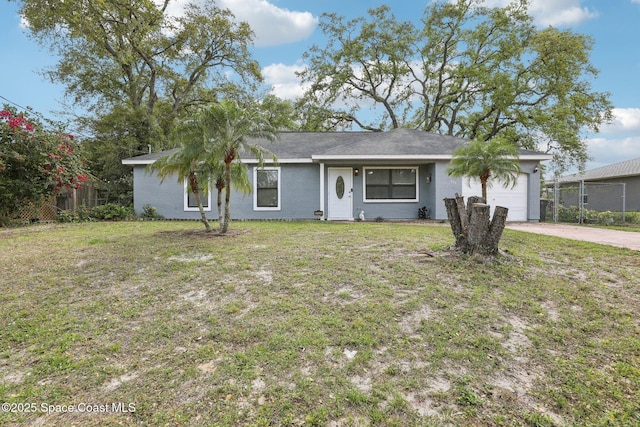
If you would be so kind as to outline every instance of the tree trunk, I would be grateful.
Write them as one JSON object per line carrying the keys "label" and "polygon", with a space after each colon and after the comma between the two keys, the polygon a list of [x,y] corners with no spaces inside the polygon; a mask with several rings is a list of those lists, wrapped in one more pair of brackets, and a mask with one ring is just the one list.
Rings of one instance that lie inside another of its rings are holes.
{"label": "tree trunk", "polygon": [[231,180],[231,163],[226,163],[225,166],[225,200],[224,217],[221,226],[220,232],[223,234],[227,232],[228,230],[230,218],[230,202]]}
{"label": "tree trunk", "polygon": [[196,175],[192,173],[189,177],[190,187],[191,191],[194,193],[201,217],[201,220],[205,226],[206,232],[211,232],[211,228],[206,216],[199,192],[199,188]]}
{"label": "tree trunk", "polygon": [[206,214],[202,203],[200,193],[196,191],[195,195],[199,210],[201,215],[201,219],[205,227],[206,231],[207,232],[211,232],[212,230],[207,218],[206,219]]}
{"label": "tree trunk", "polygon": [[221,226],[223,220],[222,201],[223,191],[225,187],[225,179],[224,174],[217,174],[215,185],[217,192],[217,202],[218,216],[218,220]]}
{"label": "tree trunk", "polygon": [[490,220],[490,206],[485,203],[485,199],[475,196],[469,197],[465,207],[463,197],[456,194],[456,198],[448,198],[444,199],[448,217],[456,241],[455,248],[466,254],[472,254],[477,253],[492,256],[498,253],[498,247],[505,225],[508,209],[500,206],[496,207],[493,218]]}
{"label": "tree trunk", "polygon": [[482,252],[485,245],[490,223],[490,206],[486,204],[476,203],[472,205],[471,213],[472,211],[468,240],[469,249],[471,253],[479,251]]}
{"label": "tree trunk", "polygon": [[[456,199],[452,198],[446,198],[444,200],[449,222],[451,226],[453,234],[456,239],[455,247],[459,249],[466,247],[466,233],[464,232]],[[466,217],[466,213],[461,216]]]}
{"label": "tree trunk", "polygon": [[489,247],[495,251],[492,253],[497,253],[498,249],[498,244],[501,238],[505,226],[508,213],[508,208],[496,206],[492,220],[489,229],[487,236]]}
{"label": "tree trunk", "polygon": [[218,189],[217,194],[217,202],[218,216],[218,220],[221,224],[223,220],[222,203],[222,189]]}

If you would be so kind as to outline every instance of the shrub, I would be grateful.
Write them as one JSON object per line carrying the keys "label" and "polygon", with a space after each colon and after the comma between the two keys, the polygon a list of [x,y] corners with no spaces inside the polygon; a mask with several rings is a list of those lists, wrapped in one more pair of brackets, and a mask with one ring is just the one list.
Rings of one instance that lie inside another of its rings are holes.
{"label": "shrub", "polygon": [[566,207],[562,205],[558,205],[558,222],[578,222],[579,218],[579,208],[576,206],[572,206]]}
{"label": "shrub", "polygon": [[56,219],[57,222],[68,223],[86,222],[94,220],[93,219],[91,214],[91,210],[86,207],[82,205],[73,211],[67,210],[62,210],[57,212]]}
{"label": "shrub", "polygon": [[625,221],[629,223],[636,224],[640,224],[640,212],[626,212],[625,215]]}
{"label": "shrub", "polygon": [[108,203],[103,205],[97,206],[91,210],[91,217],[97,220],[113,220],[111,221],[124,220],[129,219],[133,217],[133,212],[131,208],[123,206],[113,203]]}
{"label": "shrub", "polygon": [[143,211],[140,215],[141,218],[146,220],[163,219],[164,217],[160,214],[158,213],[156,208],[148,204],[143,206]]}
{"label": "shrub", "polygon": [[[615,221],[614,214],[610,211],[604,211],[606,212],[601,212],[597,213],[596,218],[597,223],[600,224],[605,225],[609,225],[613,224],[616,220]],[[621,217],[620,215],[620,219],[621,221]]]}
{"label": "shrub", "polygon": [[[583,222],[587,223],[603,225],[607,225],[622,224],[622,212],[605,211],[601,212],[584,208],[583,215]],[[578,206],[572,206],[566,207],[562,205],[558,205],[558,222],[579,222],[580,211]],[[636,224],[640,223],[640,212],[625,212],[625,223],[632,224]]]}

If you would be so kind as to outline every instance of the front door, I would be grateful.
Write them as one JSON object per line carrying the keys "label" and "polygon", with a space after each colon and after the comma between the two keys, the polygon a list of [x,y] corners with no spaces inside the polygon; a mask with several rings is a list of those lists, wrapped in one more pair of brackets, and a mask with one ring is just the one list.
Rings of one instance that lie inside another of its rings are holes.
{"label": "front door", "polygon": [[333,220],[353,220],[353,172],[352,168],[328,168],[328,219]]}

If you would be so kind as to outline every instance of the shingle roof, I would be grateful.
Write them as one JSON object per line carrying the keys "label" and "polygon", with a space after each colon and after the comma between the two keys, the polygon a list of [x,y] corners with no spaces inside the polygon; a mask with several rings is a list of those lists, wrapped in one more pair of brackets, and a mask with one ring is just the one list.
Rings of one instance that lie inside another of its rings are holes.
{"label": "shingle roof", "polygon": [[630,160],[621,162],[590,170],[586,171],[583,173],[573,174],[561,177],[558,182],[592,181],[594,181],[615,178],[619,178],[631,176],[640,176],[640,158]]}
{"label": "shingle roof", "polygon": [[[258,144],[271,151],[277,156],[280,162],[336,160],[343,159],[370,159],[374,158],[383,159],[390,158],[399,159],[403,158],[442,159],[451,158],[455,150],[464,145],[469,140],[412,129],[400,128],[385,132],[280,132],[278,141],[272,143],[267,141],[254,140],[249,142]],[[149,154],[123,160],[123,164],[150,164],[168,152]],[[538,152],[525,150],[519,150],[519,155],[539,160],[549,160],[551,156]],[[252,156],[243,156],[247,161]]]}
{"label": "shingle roof", "polygon": [[465,139],[410,129],[400,128],[385,132],[373,132],[361,133],[359,138],[349,138],[323,152],[312,153],[315,157],[355,156],[359,157],[364,156],[445,155],[449,155],[469,141]]}

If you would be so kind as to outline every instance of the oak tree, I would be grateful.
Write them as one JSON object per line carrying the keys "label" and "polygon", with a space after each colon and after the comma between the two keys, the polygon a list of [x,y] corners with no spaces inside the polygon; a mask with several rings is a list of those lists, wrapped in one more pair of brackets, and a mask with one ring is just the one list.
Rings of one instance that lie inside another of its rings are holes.
{"label": "oak tree", "polygon": [[398,21],[388,5],[369,10],[368,16],[349,20],[335,14],[324,14],[319,25],[327,38],[326,46],[313,46],[305,56],[309,67],[299,75],[309,88],[299,105],[313,107],[306,126],[312,129],[328,129],[357,127],[377,131],[400,127],[409,127],[471,139],[489,140],[497,136],[513,141],[520,147],[555,154],[555,164],[560,170],[574,164],[581,167],[588,158],[587,148],[583,138],[585,131],[597,131],[602,123],[611,119],[611,106],[608,93],[594,91],[590,83],[598,74],[588,58],[594,42],[589,36],[551,27],[538,29],[527,11],[528,1],[518,0],[503,8],[484,7],[482,0],[460,0],[456,2],[440,1],[431,3],[425,10],[420,24]]}
{"label": "oak tree", "polygon": [[[17,0],[21,5],[20,12],[28,23],[28,31],[40,44],[49,48],[60,60],[44,73],[50,80],[65,85],[67,97],[86,112],[81,123],[94,138],[86,142],[93,147],[87,151],[98,174],[104,173],[103,180],[123,184],[131,171],[118,164],[123,157],[146,153],[150,149],[159,150],[171,147],[169,136],[177,118],[197,106],[217,101],[239,91],[250,92],[262,79],[258,64],[248,50],[254,34],[246,22],[238,22],[229,10],[221,8],[214,2],[190,2],[181,10],[175,10],[176,2],[165,0],[98,1],[88,0],[68,1]],[[120,185],[113,185],[115,191],[123,191]]]}

